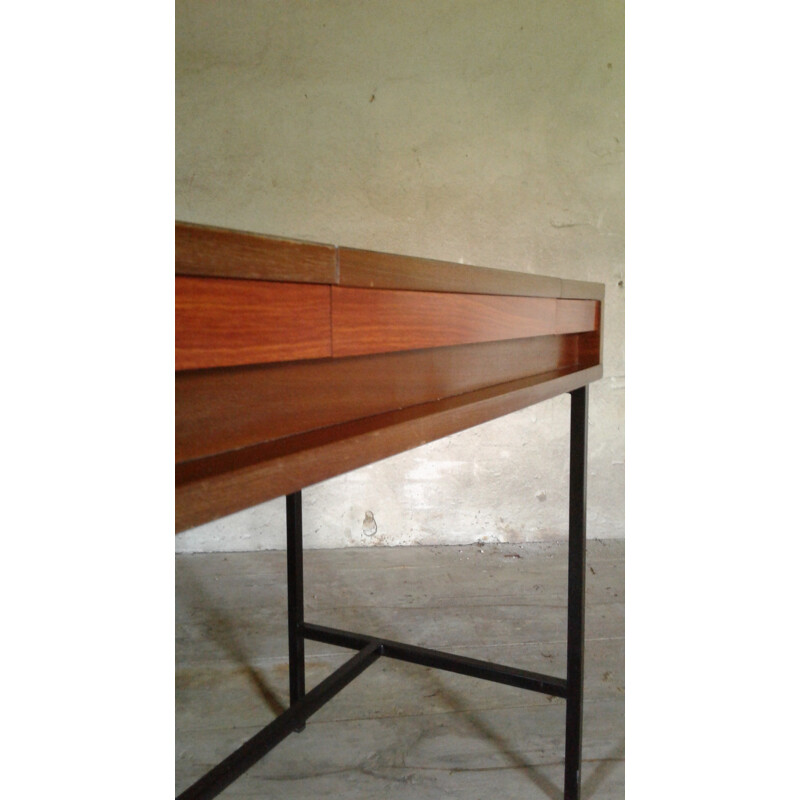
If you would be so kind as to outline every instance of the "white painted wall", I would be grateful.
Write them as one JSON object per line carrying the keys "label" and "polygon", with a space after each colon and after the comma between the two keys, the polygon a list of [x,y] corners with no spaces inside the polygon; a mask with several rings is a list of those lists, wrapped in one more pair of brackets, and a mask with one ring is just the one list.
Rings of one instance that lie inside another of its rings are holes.
{"label": "white painted wall", "polygon": [[[180,0],[176,6],[176,219],[302,239],[606,283],[605,379],[590,386],[589,537],[624,536],[624,4],[613,0],[524,2],[505,0],[380,0],[199,2]],[[303,494],[308,547],[536,540],[566,536],[569,399],[564,396],[308,489]],[[278,548],[284,546],[283,501],[274,501],[178,535],[178,551]]]}

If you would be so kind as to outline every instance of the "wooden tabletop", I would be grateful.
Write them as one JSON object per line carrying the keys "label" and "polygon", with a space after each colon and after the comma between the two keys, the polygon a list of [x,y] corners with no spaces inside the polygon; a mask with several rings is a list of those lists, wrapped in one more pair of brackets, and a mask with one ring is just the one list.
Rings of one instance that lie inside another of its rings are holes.
{"label": "wooden tabletop", "polygon": [[176,529],[181,530],[290,492],[578,387],[601,377],[603,285],[284,239],[177,222],[176,231]]}
{"label": "wooden tabletop", "polygon": [[604,285],[436,260],[308,242],[180,222],[176,222],[175,246],[176,274],[274,281],[313,283],[355,287],[492,294],[602,300],[604,296]]}

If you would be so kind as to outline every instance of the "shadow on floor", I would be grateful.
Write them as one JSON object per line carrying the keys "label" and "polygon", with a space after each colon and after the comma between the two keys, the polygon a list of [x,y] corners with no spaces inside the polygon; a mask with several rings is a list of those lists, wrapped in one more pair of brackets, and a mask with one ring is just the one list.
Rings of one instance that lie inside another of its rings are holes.
{"label": "shadow on floor", "polygon": [[184,566],[181,573],[181,586],[176,588],[176,603],[179,598],[190,606],[201,618],[205,628],[215,643],[228,654],[232,661],[241,667],[248,679],[271,712],[276,716],[287,710],[256,669],[252,666],[250,658],[236,634],[237,627],[234,619],[219,608],[215,608],[201,582],[188,566]]}

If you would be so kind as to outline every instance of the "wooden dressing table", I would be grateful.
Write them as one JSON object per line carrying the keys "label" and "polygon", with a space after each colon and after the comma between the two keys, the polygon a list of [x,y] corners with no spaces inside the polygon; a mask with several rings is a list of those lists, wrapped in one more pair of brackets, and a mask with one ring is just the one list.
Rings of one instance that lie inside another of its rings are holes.
{"label": "wooden dressing table", "polygon": [[[290,733],[302,730],[306,719],[379,657],[390,657],[557,696],[566,699],[565,799],[579,798],[583,677],[587,384],[602,377],[603,285],[559,279],[176,223],[176,533],[280,496],[286,496],[289,630],[290,708],[180,795],[181,799],[214,797]],[[306,622],[303,615],[302,488],[566,392],[571,394],[567,676],[555,677]],[[308,639],[356,650],[355,656],[311,690],[305,688],[304,641]]]}

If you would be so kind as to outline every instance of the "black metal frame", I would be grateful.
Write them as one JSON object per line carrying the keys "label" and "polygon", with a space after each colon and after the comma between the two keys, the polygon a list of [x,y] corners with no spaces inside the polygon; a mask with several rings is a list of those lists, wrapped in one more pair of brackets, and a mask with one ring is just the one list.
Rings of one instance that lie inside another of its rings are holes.
{"label": "black metal frame", "polygon": [[[378,658],[384,656],[559,697],[566,699],[566,726],[564,800],[580,800],[583,687],[586,530],[586,474],[588,407],[588,390],[585,386],[571,392],[569,496],[567,678],[563,679],[502,665],[305,622],[303,611],[302,511],[300,491],[286,497],[290,707],[179,796],[177,800],[208,800],[216,796],[293,731],[302,731],[307,719]],[[357,654],[310,691],[305,691],[304,639],[357,650]]]}

